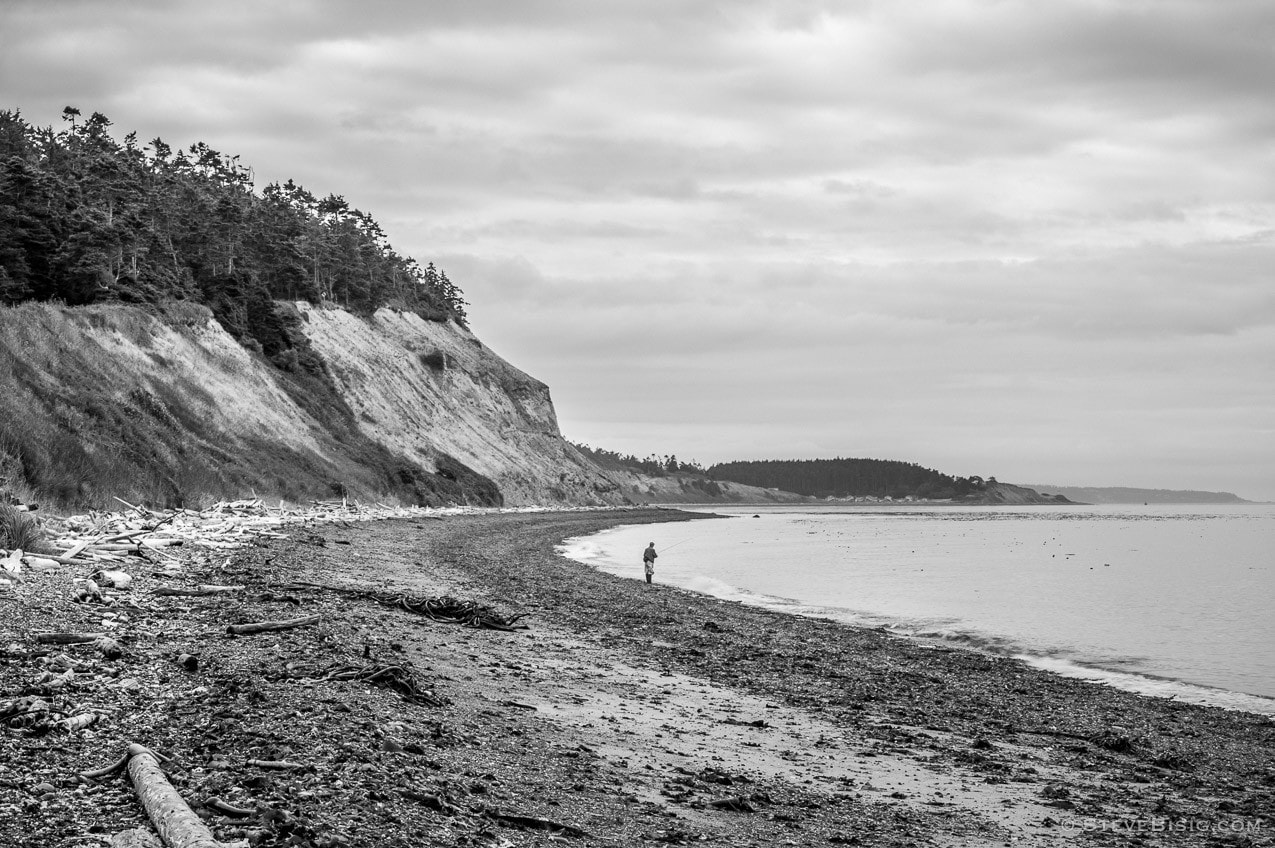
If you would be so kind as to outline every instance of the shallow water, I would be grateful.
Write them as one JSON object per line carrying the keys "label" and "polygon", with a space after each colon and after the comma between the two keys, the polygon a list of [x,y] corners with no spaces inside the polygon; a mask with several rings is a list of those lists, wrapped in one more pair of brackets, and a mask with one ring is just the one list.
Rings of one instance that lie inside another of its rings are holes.
{"label": "shallow water", "polygon": [[657,542],[657,581],[799,614],[817,615],[1016,656],[1042,667],[1158,695],[1275,715],[1275,621],[1270,608],[1275,592],[1275,506],[1158,506],[1040,507],[855,506],[705,508],[732,517],[727,520],[623,527],[567,543],[564,553],[613,573],[642,580],[641,552],[649,541]]}

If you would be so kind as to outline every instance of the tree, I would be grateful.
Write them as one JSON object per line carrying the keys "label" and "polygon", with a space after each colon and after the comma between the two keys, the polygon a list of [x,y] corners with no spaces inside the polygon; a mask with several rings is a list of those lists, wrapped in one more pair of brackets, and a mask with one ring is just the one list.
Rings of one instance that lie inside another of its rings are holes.
{"label": "tree", "polygon": [[97,111],[84,121],[78,108],[67,106],[62,129],[32,127],[18,112],[0,112],[0,303],[59,298],[74,304],[110,299],[149,304],[168,299],[192,299],[216,306],[230,321],[262,293],[270,299],[336,302],[365,313],[385,305],[414,310],[431,320],[467,321],[461,289],[431,262],[423,270],[414,259],[396,253],[376,221],[335,193],[321,199],[291,180],[255,191],[251,169],[200,141],[176,151],[159,136],[139,147],[136,133],[129,132],[121,145],[111,135],[111,120]]}

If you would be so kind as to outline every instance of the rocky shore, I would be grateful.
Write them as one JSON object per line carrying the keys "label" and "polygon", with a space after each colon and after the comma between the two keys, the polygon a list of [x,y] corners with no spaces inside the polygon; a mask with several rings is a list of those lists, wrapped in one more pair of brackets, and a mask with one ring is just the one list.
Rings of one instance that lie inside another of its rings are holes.
{"label": "rocky shore", "polygon": [[[465,515],[305,527],[228,553],[187,558],[180,570],[136,567],[128,591],[104,592],[103,602],[71,603],[71,574],[42,573],[0,603],[0,846],[109,846],[114,834],[149,825],[127,777],[81,775],[116,760],[135,741],[164,756],[168,779],[223,842],[270,846],[795,845],[1267,845],[1275,841],[1275,722],[1267,717],[1152,699],[1042,672],[1013,661],[813,619],[796,618],[667,587],[617,578],[557,556],[555,543],[621,523],[705,520],[667,509]],[[106,630],[122,649],[116,657],[93,646],[38,644],[40,633]],[[95,715],[82,729],[47,723],[15,708],[22,698],[43,699],[52,715]],[[228,635],[227,625],[314,618],[317,623],[250,635]],[[420,614],[441,608],[477,611],[470,621],[526,627],[510,630],[472,627]],[[182,596],[159,591],[204,584],[243,587],[224,593]],[[421,603],[447,596],[452,606]]]}

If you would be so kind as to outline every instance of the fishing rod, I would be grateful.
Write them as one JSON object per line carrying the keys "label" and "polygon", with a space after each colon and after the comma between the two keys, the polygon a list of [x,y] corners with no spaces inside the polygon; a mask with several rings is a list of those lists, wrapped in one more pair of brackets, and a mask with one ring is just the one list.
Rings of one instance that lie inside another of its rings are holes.
{"label": "fishing rod", "polygon": [[679,541],[670,545],[664,547],[663,550],[667,551],[677,546],[693,539],[695,537],[686,537],[688,538]]}

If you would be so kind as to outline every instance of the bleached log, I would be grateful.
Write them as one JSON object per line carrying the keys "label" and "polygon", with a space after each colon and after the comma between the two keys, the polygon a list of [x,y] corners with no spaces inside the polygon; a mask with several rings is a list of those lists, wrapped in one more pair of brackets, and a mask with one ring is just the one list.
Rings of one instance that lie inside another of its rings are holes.
{"label": "bleached log", "polygon": [[249,635],[290,629],[317,624],[322,620],[319,614],[295,619],[279,621],[269,621],[236,625],[231,625],[227,628],[227,632],[234,635]]}
{"label": "bleached log", "polygon": [[166,587],[159,587],[152,590],[152,594],[160,596],[190,596],[194,597],[224,594],[241,591],[246,587],[240,586],[201,585],[194,588]]}
{"label": "bleached log", "polygon": [[59,729],[69,733],[84,729],[91,726],[100,719],[100,715],[96,713],[84,713],[78,715],[66,718],[56,722],[55,726]]}
{"label": "bleached log", "polygon": [[139,541],[139,545],[146,548],[158,548],[176,546],[183,546],[184,540],[176,538],[165,538],[156,538],[158,539],[144,538]]}
{"label": "bleached log", "polygon": [[215,839],[211,831],[193,811],[167,780],[154,754],[142,745],[134,743],[129,746],[128,772],[136,793],[153,825],[167,848],[227,848],[224,844]]}
{"label": "bleached log", "polygon": [[255,759],[248,759],[247,765],[253,767],[270,770],[299,770],[307,768],[305,764],[288,761],[275,761]]}

